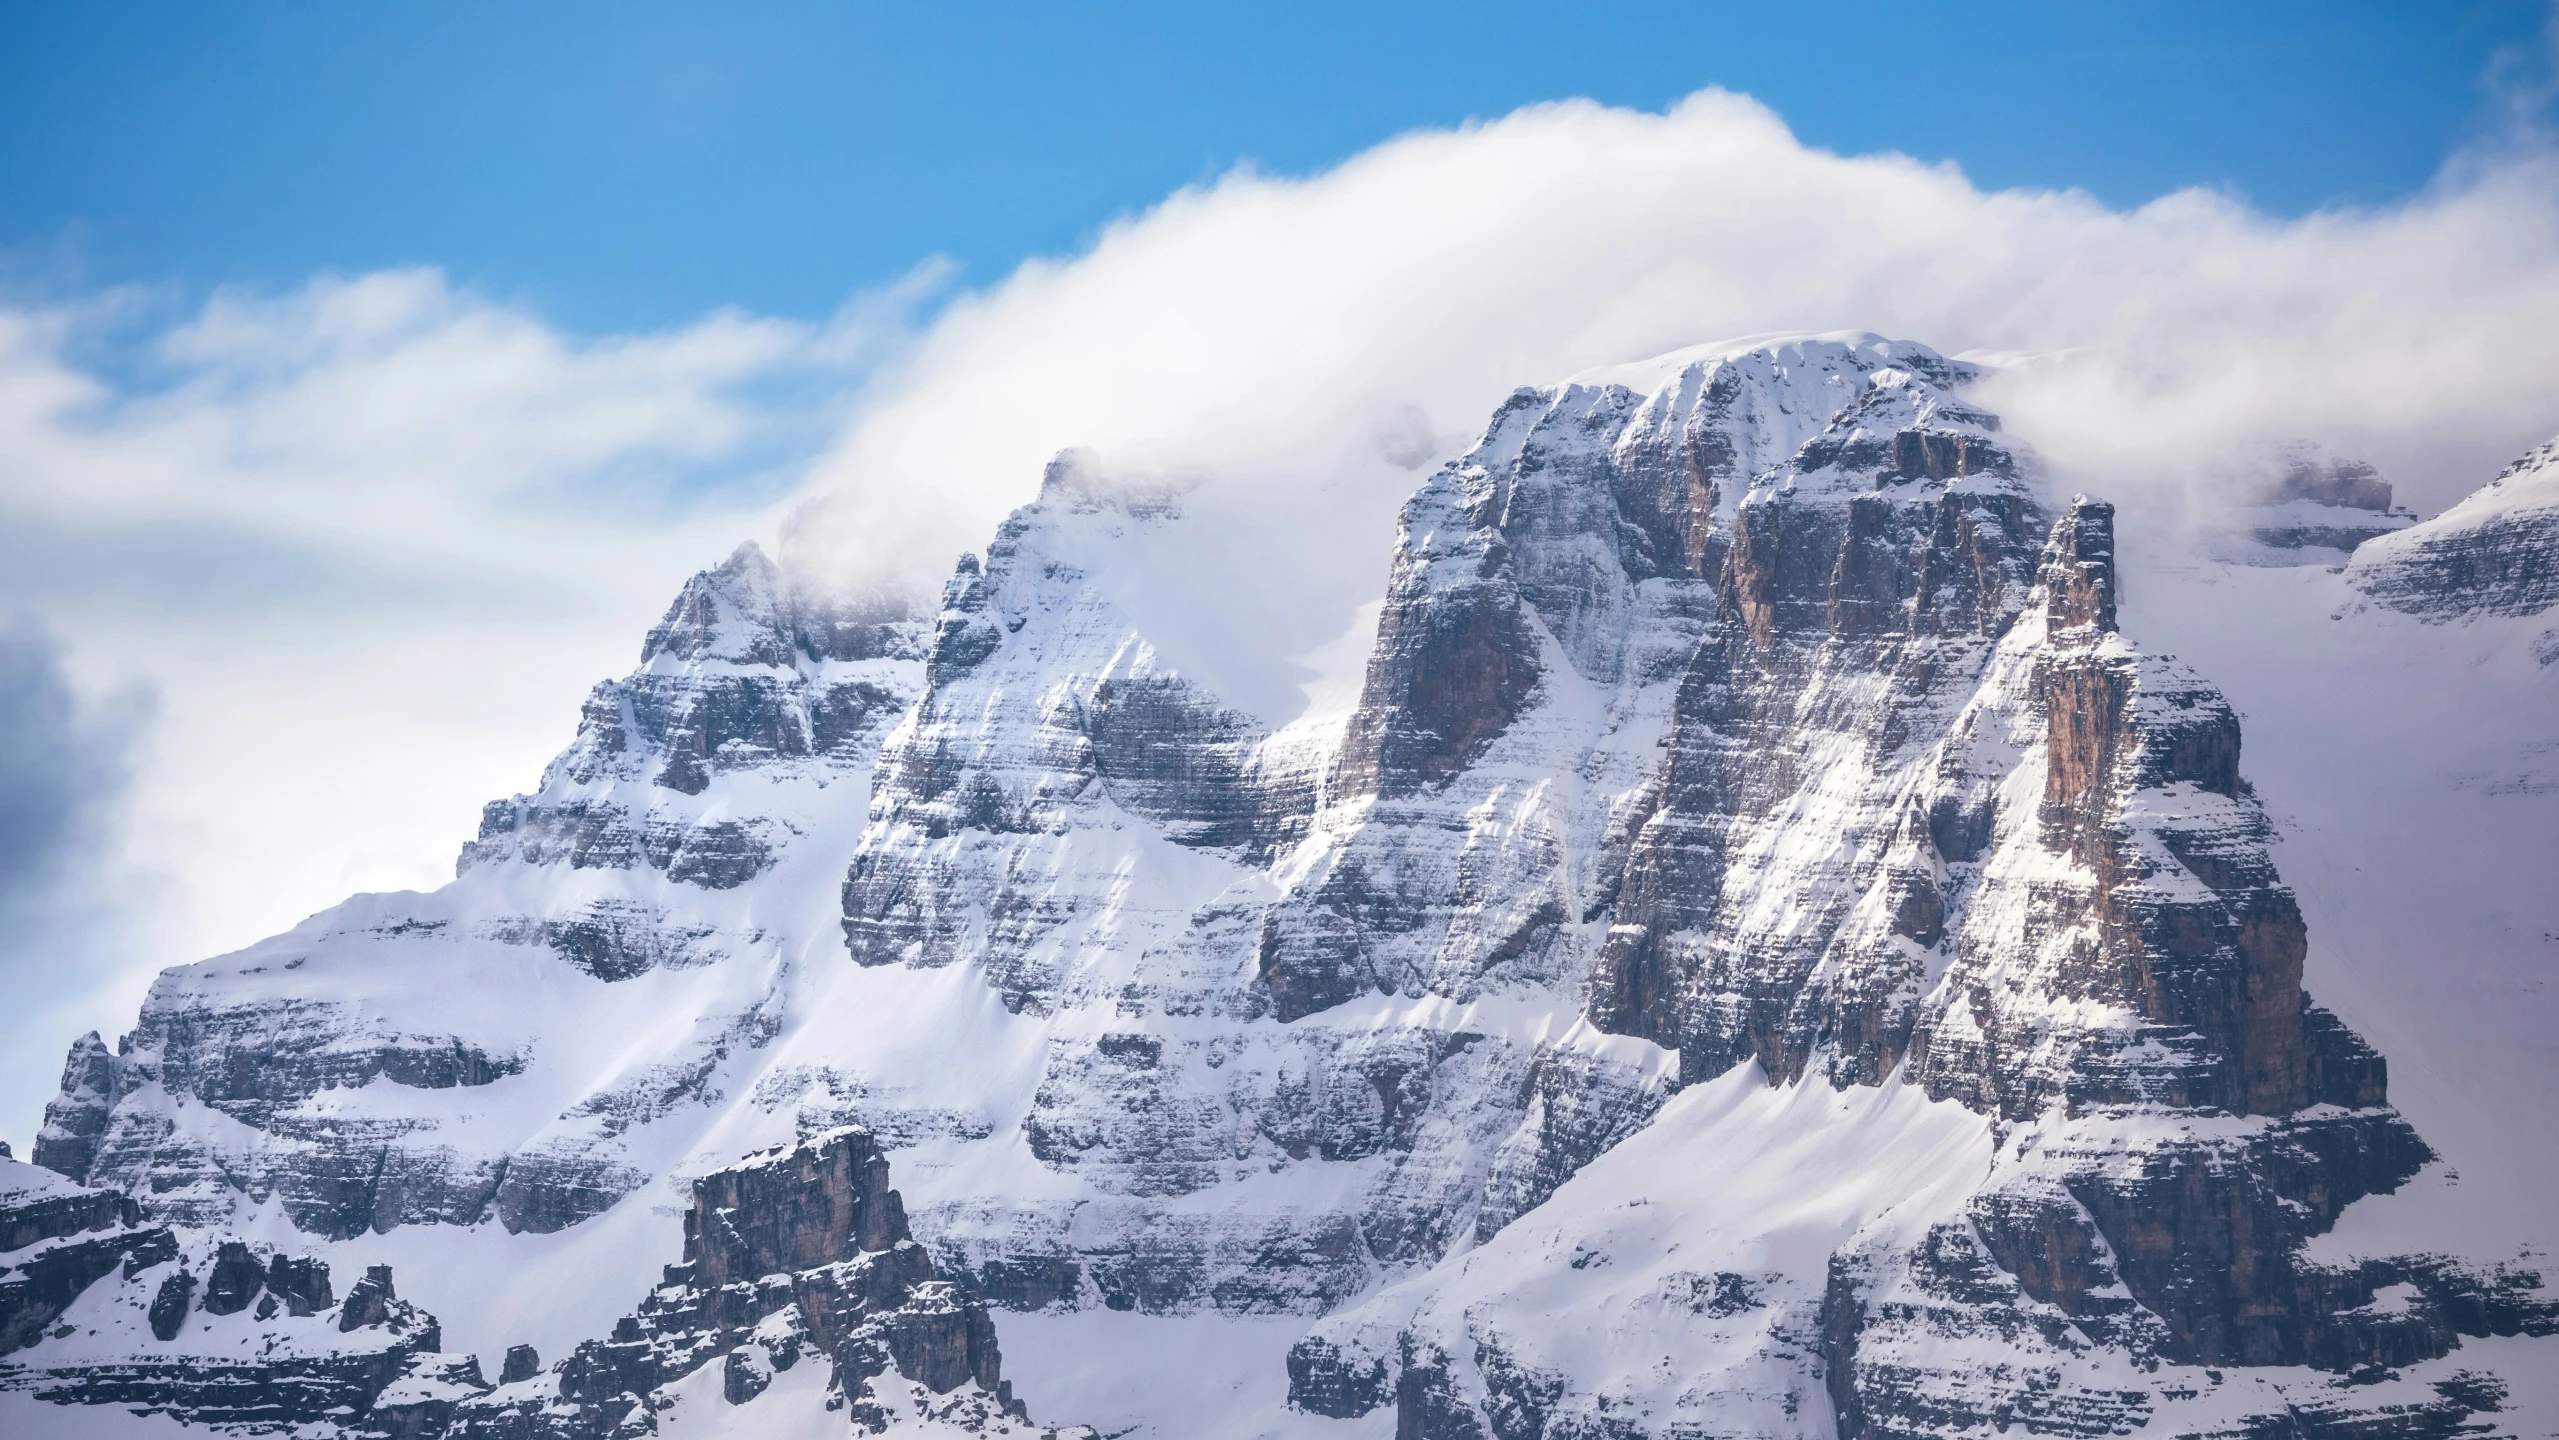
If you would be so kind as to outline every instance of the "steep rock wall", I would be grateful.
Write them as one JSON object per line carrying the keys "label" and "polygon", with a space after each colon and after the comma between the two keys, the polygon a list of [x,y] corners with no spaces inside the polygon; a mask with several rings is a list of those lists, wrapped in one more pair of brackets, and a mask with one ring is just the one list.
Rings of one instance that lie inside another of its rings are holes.
{"label": "steep rock wall", "polygon": [[[1846,685],[1819,668],[1911,654],[1857,649],[1835,598],[1732,583],[1720,627],[1734,649],[1794,641],[1813,654],[1758,703],[1731,694],[1729,651],[1700,647],[1715,704],[1685,690],[1671,773],[1647,837],[1715,863],[1739,849],[1765,868],[1726,893],[1694,881],[1667,889],[1701,904],[1676,916],[1703,936],[1637,986],[1604,968],[1593,1007],[1621,1023],[1684,1025],[1683,1066],[1702,1103],[1735,1106],[1689,1134],[1666,1120],[1574,1180],[1546,1210],[1471,1256],[1322,1323],[1291,1357],[1296,1403],[1330,1415],[1394,1406],[1402,1435],[1675,1434],[1754,1407],[1772,1433],[1916,1436],[2020,1423],[2036,1433],[2242,1433],[2301,1423],[2311,1433],[2434,1434],[2494,1401],[2454,1359],[2462,1336],[2551,1331],[2559,1314],[2535,1273],[2483,1273],[2422,1256],[2341,1270],[2307,1260],[2305,1246],[2357,1198],[2397,1187],[2429,1153],[2388,1107],[2381,1060],[2302,994],[2300,914],[2265,856],[2269,828],[2239,776],[2237,720],[2208,685],[2115,632],[2111,510],[2082,498],[2051,527],[2026,590],[2001,613],[1956,592],[1996,636],[1931,708],[1865,709],[1855,738],[1902,732],[1891,766],[1859,770],[1856,749],[1822,736],[1824,764],[1784,769],[1789,729],[1766,723],[1767,705]],[[1737,1117],[1770,1085],[1810,1093],[1783,1126],[1831,1150],[1804,1172],[1817,1225],[1792,1201],[1719,1217],[1730,1198],[1661,1182],[1772,1139]],[[1860,932],[1899,938],[1901,1009],[1840,1008],[1836,980]],[[1971,1113],[1979,1137],[1926,1163],[1890,1160],[1894,1139],[1943,1125],[1953,1148]],[[1856,523],[1831,525],[1832,560],[1796,571],[1855,586]],[[1616,1335],[1625,1349],[1604,1366],[1572,1358],[1585,1329]],[[1914,1091],[1948,1118],[1840,1119],[1909,1105]],[[2330,1376],[2286,1389],[2250,1368],[2321,1368]],[[1868,1192],[1823,1191],[1820,1165],[1847,1166]],[[1776,917],[1763,935],[1722,919],[1722,904]],[[1847,796],[1808,796],[1845,772],[1859,781]],[[1658,1309],[1693,1273],[1695,1302]],[[1753,724],[1749,744],[1708,740]]]}
{"label": "steep rock wall", "polygon": [[[65,1175],[143,1196],[156,1216],[210,1228],[272,1198],[298,1228],[335,1239],[420,1222],[555,1231],[602,1212],[651,1176],[631,1149],[633,1131],[702,1100],[717,1069],[773,1036],[785,948],[753,886],[825,825],[828,782],[859,792],[878,743],[917,688],[917,633],[875,599],[823,603],[794,591],[752,545],[688,582],[645,644],[636,674],[600,685],[586,704],[575,743],[549,767],[537,792],[491,804],[451,886],[428,895],[360,896],[246,952],[165,972],[114,1052],[93,1034],[74,1043],[33,1158]],[[632,1054],[620,1036],[661,1033],[680,1028],[657,1053]]]}

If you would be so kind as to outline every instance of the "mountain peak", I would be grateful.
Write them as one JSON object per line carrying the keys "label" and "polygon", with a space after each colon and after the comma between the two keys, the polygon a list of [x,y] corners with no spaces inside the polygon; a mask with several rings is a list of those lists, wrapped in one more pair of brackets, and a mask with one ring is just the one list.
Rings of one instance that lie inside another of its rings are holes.
{"label": "mountain peak", "polygon": [[686,582],[660,622],[646,636],[641,657],[644,666],[663,657],[680,664],[719,659],[746,665],[787,666],[793,662],[791,638],[785,628],[778,570],[756,543],[743,542],[721,565],[698,573]]}
{"label": "mountain peak", "polygon": [[2346,573],[2357,588],[2380,605],[2434,619],[2484,615],[2529,616],[2559,608],[2559,438],[2529,450],[2485,485],[2434,518],[2366,544],[2356,551]]}

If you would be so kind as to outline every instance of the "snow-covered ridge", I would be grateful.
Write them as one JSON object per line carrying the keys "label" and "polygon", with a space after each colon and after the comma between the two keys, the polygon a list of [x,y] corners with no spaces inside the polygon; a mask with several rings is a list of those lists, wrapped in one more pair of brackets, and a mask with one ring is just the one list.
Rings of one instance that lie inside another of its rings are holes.
{"label": "snow-covered ridge", "polygon": [[[1565,378],[1562,385],[1625,389],[1639,395],[1656,395],[1673,389],[1676,380],[1710,373],[1724,363],[1757,361],[1784,371],[1801,384],[1830,387],[1843,359],[1852,357],[1867,369],[1895,366],[1908,358],[1940,359],[1935,352],[1911,342],[1890,340],[1871,332],[1843,330],[1824,332],[1775,332],[1730,338],[1681,347],[1644,360],[1594,367]],[[1820,412],[1827,406],[1788,406]]]}
{"label": "snow-covered ridge", "polygon": [[[2485,486],[2431,520],[2358,550],[2348,574],[2358,589],[2386,607],[2439,620],[2478,615],[2517,616],[2540,614],[2559,605],[2559,440],[2552,441],[2516,460]],[[2559,658],[2559,642],[2546,651]]]}

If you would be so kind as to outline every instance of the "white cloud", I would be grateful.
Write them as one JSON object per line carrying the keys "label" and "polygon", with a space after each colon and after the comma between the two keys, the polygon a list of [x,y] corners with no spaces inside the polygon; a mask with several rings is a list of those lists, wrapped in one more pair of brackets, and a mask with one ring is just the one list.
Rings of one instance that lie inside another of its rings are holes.
{"label": "white cloud", "polygon": [[949,308],[815,474],[841,496],[801,518],[800,550],[886,565],[974,546],[1058,447],[1090,445],[1110,464],[1215,475],[1279,498],[1335,487],[1292,526],[1253,502],[1252,558],[1269,573],[1341,572],[1313,588],[1335,625],[1382,577],[1386,519],[1412,476],[1378,461],[1380,434],[1409,432],[1408,406],[1442,431],[1473,428],[1510,388],[1707,339],[1779,330],[1870,329],[1956,351],[2071,352],[2071,360],[2004,374],[1990,398],[2069,482],[2119,495],[2174,495],[2272,439],[2309,435],[2376,460],[2421,509],[2446,505],[2559,421],[2559,163],[2531,144],[2467,158],[2434,190],[2398,206],[2276,222],[2216,193],[2184,192],[2125,213],[2078,193],[1980,192],[1958,170],[1893,156],[1841,157],[1802,147],[1777,117],[1745,97],[1707,91],[1660,115],[1566,101],[1484,125],[1398,138],[1312,179],[1232,174],[1116,226],[1072,262],[1037,264]]}

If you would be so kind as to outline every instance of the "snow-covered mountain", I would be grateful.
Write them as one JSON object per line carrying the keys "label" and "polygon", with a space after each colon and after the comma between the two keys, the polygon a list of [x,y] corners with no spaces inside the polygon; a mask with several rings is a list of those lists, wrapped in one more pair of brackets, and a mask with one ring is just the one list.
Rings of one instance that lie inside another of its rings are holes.
{"label": "snow-covered mountain", "polygon": [[2392,609],[2440,620],[2483,616],[2526,617],[2546,614],[2559,604],[2559,441],[2552,441],[2514,462],[2487,484],[2428,524],[2357,552],[2349,568],[2355,587]]}
{"label": "snow-covered mountain", "polygon": [[2301,447],[2234,511],[2243,541],[2120,555],[2114,506],[2060,493],[1968,393],[1975,372],[1916,344],[1834,334],[1704,347],[1515,394],[1410,500],[1336,694],[1276,723],[1227,694],[1151,583],[1197,535],[1192,492],[1069,452],[923,618],[780,571],[750,547],[686,586],[628,678],[601,685],[536,793],[493,804],[444,890],[354,899],[279,938],[163,976],[122,1043],[76,1042],[35,1156],[0,1200],[0,1417],[126,1434],[175,1417],[336,1433],[543,1435],[1012,1431],[1059,1420],[1154,1436],[1634,1437],[2064,1433],[2427,1435],[2559,1428],[2559,1290],[2543,1285],[2559,1131],[2529,1100],[2559,1083],[2546,989],[2559,837],[2559,508],[2548,447],[2440,518],[2415,524],[2369,467]]}

